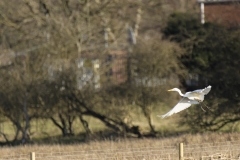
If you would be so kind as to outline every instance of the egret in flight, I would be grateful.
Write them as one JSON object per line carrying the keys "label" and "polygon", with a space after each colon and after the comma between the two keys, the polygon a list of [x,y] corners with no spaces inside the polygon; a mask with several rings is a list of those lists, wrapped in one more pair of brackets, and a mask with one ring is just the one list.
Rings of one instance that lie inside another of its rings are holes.
{"label": "egret in flight", "polygon": [[[162,118],[168,117],[183,110],[188,108],[189,107],[193,104],[198,104],[204,101],[204,95],[208,94],[210,92],[211,88],[211,86],[209,86],[203,89],[195,90],[191,92],[185,92],[187,93],[183,94],[182,93],[178,88],[174,88],[167,91],[176,91],[183,97],[176,106],[172,108],[169,112],[163,115],[157,115]],[[202,110],[205,111],[202,107],[201,105]],[[209,109],[207,106],[206,107]]]}

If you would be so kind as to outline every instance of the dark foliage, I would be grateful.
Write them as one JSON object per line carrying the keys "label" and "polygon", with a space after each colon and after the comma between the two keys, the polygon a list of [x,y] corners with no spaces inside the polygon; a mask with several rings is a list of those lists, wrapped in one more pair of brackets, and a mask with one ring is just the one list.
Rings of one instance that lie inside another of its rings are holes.
{"label": "dark foliage", "polygon": [[239,121],[240,117],[239,115],[240,111],[239,107],[240,101],[239,95],[240,81],[240,74],[239,70],[240,66],[240,32],[237,30],[231,30],[215,24],[208,23],[201,25],[198,19],[193,15],[180,13],[175,13],[170,18],[167,26],[163,31],[166,37],[177,42],[186,49],[186,54],[181,57],[182,62],[188,69],[189,73],[197,74],[199,77],[197,85],[193,86],[184,86],[194,89],[205,87],[207,84],[212,85],[212,90],[206,98],[207,103],[212,109],[206,113],[202,112],[200,108],[191,108],[186,114],[183,122],[188,124],[194,129],[199,129],[218,130],[222,128],[227,124]]}

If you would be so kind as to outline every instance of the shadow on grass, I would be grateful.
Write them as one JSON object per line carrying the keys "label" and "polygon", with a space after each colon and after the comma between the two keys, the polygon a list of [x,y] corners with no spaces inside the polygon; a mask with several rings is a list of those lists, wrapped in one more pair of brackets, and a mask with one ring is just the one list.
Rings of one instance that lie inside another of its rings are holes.
{"label": "shadow on grass", "polygon": [[[125,139],[134,139],[151,138],[155,138],[159,139],[169,137],[176,137],[190,132],[186,131],[176,132],[168,131],[161,131],[157,132],[154,136],[148,133],[142,134],[146,136],[144,136],[140,138],[133,134],[128,134],[120,133],[114,132],[116,131],[106,129],[101,131],[95,132],[90,135],[86,135],[86,133],[80,133],[76,135],[62,136],[63,135],[54,136],[50,136],[42,138],[34,138],[24,144],[48,145],[52,145],[56,144],[65,145],[77,144],[86,143],[93,141],[117,141]],[[0,142],[0,146],[14,146],[23,145],[20,139],[17,141],[11,142]]]}
{"label": "shadow on grass", "polygon": [[107,130],[98,131],[93,133],[89,135],[87,135],[84,133],[80,133],[76,135],[66,136],[64,137],[60,135],[58,136],[50,136],[46,138],[35,138],[31,140],[28,144],[60,144],[65,145],[72,144],[87,143],[91,141],[105,141],[107,140],[116,141],[120,139],[131,138],[136,138],[137,140],[137,136],[133,134],[126,134],[115,132],[116,131],[105,129]]}

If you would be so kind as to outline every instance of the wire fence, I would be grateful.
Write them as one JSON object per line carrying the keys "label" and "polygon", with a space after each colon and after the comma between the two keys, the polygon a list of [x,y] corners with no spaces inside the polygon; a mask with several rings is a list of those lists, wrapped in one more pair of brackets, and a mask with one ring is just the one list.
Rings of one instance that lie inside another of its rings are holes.
{"label": "wire fence", "polygon": [[[35,152],[35,160],[78,160],[76,159],[85,160],[141,160],[146,160],[173,159],[178,156],[178,148],[173,146],[168,146],[170,147],[158,148],[159,147],[153,148],[137,148],[115,149],[93,150],[86,151],[66,152],[55,152],[43,153]],[[12,159],[21,160],[29,160],[30,158],[30,154],[25,154],[27,155],[10,155],[3,158],[0,158],[0,160],[14,160]]]}
{"label": "wire fence", "polygon": [[217,159],[226,160],[240,160],[240,141],[235,142],[214,143],[205,143],[193,145],[185,145],[182,149],[183,153],[183,157],[180,157],[180,152],[181,148],[180,145],[172,146],[151,147],[133,148],[111,149],[92,150],[88,150],[68,152],[32,152],[28,154],[18,154],[20,155],[15,154],[0,156],[0,160],[60,160],[178,160],[176,159],[193,160],[197,159],[206,160],[213,160]]}
{"label": "wire fence", "polygon": [[232,160],[236,159],[240,160],[240,141],[226,141],[228,142],[214,143],[207,143],[192,145],[186,145],[184,148],[184,157],[190,159],[199,159],[206,160],[210,159],[213,160],[217,159]]}

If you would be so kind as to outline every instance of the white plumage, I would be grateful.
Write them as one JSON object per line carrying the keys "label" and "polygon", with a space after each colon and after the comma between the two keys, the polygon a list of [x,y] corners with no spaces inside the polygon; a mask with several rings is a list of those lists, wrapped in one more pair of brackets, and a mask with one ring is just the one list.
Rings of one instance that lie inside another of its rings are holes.
{"label": "white plumage", "polygon": [[183,110],[188,108],[189,107],[193,104],[198,104],[204,100],[204,95],[208,94],[210,92],[211,88],[211,86],[208,86],[208,87],[190,92],[185,92],[187,93],[183,94],[182,93],[177,87],[167,91],[176,91],[183,97],[176,106],[175,106],[167,113],[163,115],[157,115],[162,118],[168,117]]}

